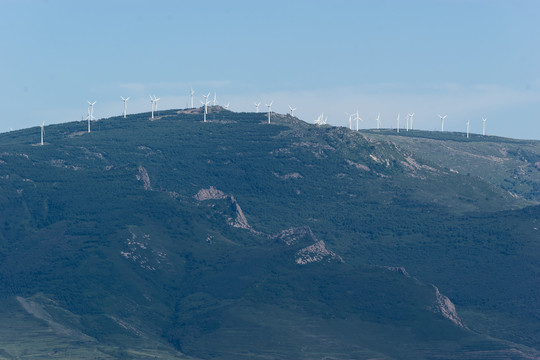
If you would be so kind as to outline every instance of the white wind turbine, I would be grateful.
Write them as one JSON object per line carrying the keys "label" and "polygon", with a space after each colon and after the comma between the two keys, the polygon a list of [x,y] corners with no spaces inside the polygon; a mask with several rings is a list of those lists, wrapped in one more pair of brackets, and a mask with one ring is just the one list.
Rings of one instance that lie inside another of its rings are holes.
{"label": "white wind turbine", "polygon": [[349,125],[349,129],[353,130],[352,129],[352,118],[354,117],[354,113],[352,114],[350,114],[346,112],[345,113],[348,117]]}
{"label": "white wind turbine", "polygon": [[153,120],[154,116],[154,111],[157,112],[157,103],[160,99],[161,98],[157,98],[154,94],[154,96],[150,96],[150,98],[152,105],[152,110],[151,117]]}
{"label": "white wind turbine", "polygon": [[290,113],[291,116],[294,117],[294,111],[297,109],[295,108],[294,108],[289,105]]}
{"label": "white wind turbine", "polygon": [[410,114],[408,114],[410,123],[410,130],[413,130],[413,116],[416,114],[414,113]]}
{"label": "white wind turbine", "polygon": [[483,127],[483,136],[485,136],[486,132],[486,124],[487,118],[482,117]]}
{"label": "white wind turbine", "polygon": [[257,103],[254,103],[254,104],[256,108],[256,113],[259,113],[259,107],[261,104],[261,102]]}
{"label": "white wind turbine", "polygon": [[215,91],[213,101],[213,106],[216,106],[217,104],[217,95]]}
{"label": "white wind turbine", "polygon": [[229,110],[230,104],[230,102],[226,102],[228,103],[223,107],[227,110]]}
{"label": "white wind turbine", "polygon": [[399,133],[400,125],[400,115],[398,112],[397,121],[397,133]]}
{"label": "white wind turbine", "polygon": [[441,121],[441,131],[444,132],[444,121],[447,116],[447,115],[442,116],[439,114],[437,115],[440,117]]}
{"label": "white wind turbine", "polygon": [[273,101],[271,101],[270,104],[265,104],[268,108],[268,122],[270,125],[271,115],[271,107],[273,103]]}
{"label": "white wind turbine", "polygon": [[359,121],[364,121],[359,117],[359,113],[357,109],[355,116],[356,116],[356,131],[360,130],[359,129]]}
{"label": "white wind turbine", "polygon": [[409,120],[410,116],[411,115],[407,114],[406,119],[406,130],[408,133],[409,129]]}
{"label": "white wind turbine", "polygon": [[209,101],[208,99],[210,95],[210,93],[206,94],[208,95],[203,95],[204,100],[205,99],[204,103],[202,100],[201,102],[204,106],[204,122],[206,122],[207,112],[207,106],[209,105]]}
{"label": "white wind turbine", "polygon": [[321,125],[325,125],[327,122],[327,116],[325,119],[324,114],[325,113],[321,113],[318,117],[314,122],[319,126]]}
{"label": "white wind turbine", "polygon": [[467,134],[467,138],[469,138],[469,133],[470,121],[468,120],[466,124]]}
{"label": "white wind turbine", "polygon": [[125,99],[121,96],[122,101],[123,99],[124,106],[123,113],[123,117],[126,118],[126,114],[127,106],[126,102],[131,98],[129,97],[125,98]]}
{"label": "white wind turbine", "polygon": [[44,121],[40,127],[41,127],[41,143],[39,144],[44,145],[44,126],[45,124]]}
{"label": "white wind turbine", "polygon": [[194,108],[194,96],[195,90],[194,92],[193,88],[190,88],[190,96],[191,104],[191,108]]}
{"label": "white wind turbine", "polygon": [[380,118],[380,113],[378,113],[378,115],[376,119],[376,123],[377,129],[380,129],[380,123],[381,125]]}
{"label": "white wind turbine", "polygon": [[88,101],[87,101],[90,106],[89,111],[88,109],[88,114],[87,118],[88,122],[88,128],[87,132],[89,133],[91,132],[90,123],[92,120],[96,120],[95,119],[93,115],[93,106],[95,105],[96,101],[95,101],[92,103],[91,103]]}

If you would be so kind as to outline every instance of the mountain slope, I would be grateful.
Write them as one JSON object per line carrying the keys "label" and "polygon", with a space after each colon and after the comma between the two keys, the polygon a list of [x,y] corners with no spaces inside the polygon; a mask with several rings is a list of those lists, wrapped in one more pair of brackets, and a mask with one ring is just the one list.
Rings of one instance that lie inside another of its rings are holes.
{"label": "mountain slope", "polygon": [[[207,123],[202,123],[200,109],[162,112],[154,122],[145,113],[94,122],[92,133],[81,132],[85,127],[79,122],[46,127],[46,146],[35,146],[31,140],[34,129],[0,135],[0,280],[2,301],[14,311],[3,314],[5,324],[29,324],[27,317],[56,334],[54,346],[69,349],[102,349],[101,358],[114,349],[123,349],[122,356],[136,358],[139,350],[163,358],[188,355],[203,358],[426,358],[524,358],[538,356],[540,329],[538,325],[538,208],[526,199],[513,196],[490,179],[461,175],[422,157],[392,141],[340,128],[312,126],[289,116],[276,115],[268,126],[265,114],[235,113],[213,106]],[[22,356],[15,340],[0,340],[0,356]],[[77,337],[91,340],[77,347]],[[42,309],[38,318],[32,308]]]}

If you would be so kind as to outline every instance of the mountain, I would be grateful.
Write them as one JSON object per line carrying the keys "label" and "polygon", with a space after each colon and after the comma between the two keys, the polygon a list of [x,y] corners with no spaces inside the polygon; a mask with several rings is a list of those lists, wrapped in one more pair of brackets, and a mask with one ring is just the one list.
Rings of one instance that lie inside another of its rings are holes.
{"label": "mountain", "polygon": [[[343,128],[311,125],[291,116],[273,114],[271,125],[263,113],[237,113],[211,106],[206,124],[199,109],[161,111],[153,121],[146,113],[95,121],[89,134],[83,122],[46,126],[45,144],[40,147],[38,127],[0,135],[0,359],[27,358],[294,359],[523,359],[540,358],[540,268],[538,184],[540,142],[478,137],[465,141],[458,134],[411,132],[397,136],[387,131],[353,131]],[[453,156],[441,155],[441,149],[452,149]],[[493,163],[502,164],[505,170],[493,169]],[[491,155],[505,160],[486,161]]]}

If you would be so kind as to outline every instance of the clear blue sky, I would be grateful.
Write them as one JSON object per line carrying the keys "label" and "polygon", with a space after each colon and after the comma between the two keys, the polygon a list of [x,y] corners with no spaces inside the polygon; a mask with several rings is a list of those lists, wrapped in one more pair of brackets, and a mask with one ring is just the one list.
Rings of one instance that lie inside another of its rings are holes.
{"label": "clear blue sky", "polygon": [[189,87],[195,88],[197,105],[203,93],[216,92],[220,104],[230,103],[234,111],[254,111],[253,102],[274,100],[273,110],[284,114],[290,105],[298,108],[295,115],[311,123],[323,111],[331,124],[341,126],[347,123],[345,112],[358,111],[363,119],[362,128],[373,128],[379,111],[383,127],[395,127],[397,113],[403,120],[407,112],[415,112],[414,128],[440,130],[438,113],[447,114],[447,130],[465,131],[465,122],[470,119],[472,132],[481,132],[481,117],[487,117],[488,134],[540,140],[540,0],[498,0],[246,1],[120,1],[0,0],[0,132],[46,124],[78,120],[87,112],[87,100],[96,101],[95,114],[98,118],[120,115],[122,108],[120,96],[129,97],[128,112],[150,111],[149,94],[160,96],[159,109],[187,107]]}

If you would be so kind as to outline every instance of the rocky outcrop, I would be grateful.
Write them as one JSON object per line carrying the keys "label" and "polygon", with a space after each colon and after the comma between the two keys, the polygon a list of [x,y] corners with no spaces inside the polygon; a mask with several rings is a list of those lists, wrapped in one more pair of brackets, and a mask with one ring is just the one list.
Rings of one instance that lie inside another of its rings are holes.
{"label": "rocky outcrop", "polygon": [[320,240],[315,243],[307,247],[300,250],[296,253],[295,263],[303,265],[315,262],[332,262],[334,261],[339,262],[343,262],[342,258],[326,248],[324,241]]}
{"label": "rocky outcrop", "polygon": [[298,243],[302,239],[308,238],[308,242],[313,242],[317,240],[312,232],[312,230],[307,226],[302,227],[292,228],[280,231],[279,233],[270,237],[272,239],[276,239],[284,243],[289,246]]}
{"label": "rocky outcrop", "polygon": [[[458,315],[454,305],[450,299],[446,296],[440,293],[439,289],[434,285],[430,284],[435,290],[435,301],[431,309],[433,311],[440,314],[451,321],[457,325],[461,327],[466,328],[466,327]],[[418,279],[411,277],[404,267],[396,267],[384,266],[384,268],[388,270],[397,272],[407,277],[414,279],[420,283]]]}
{"label": "rocky outcrop", "polygon": [[444,295],[440,293],[439,289],[436,286],[432,285],[435,290],[436,294],[436,302],[434,308],[435,312],[440,312],[444,317],[450,320],[460,327],[465,327],[462,321],[458,315],[456,311],[455,306],[449,298]]}
{"label": "rocky outcrop", "polygon": [[197,201],[218,200],[228,199],[231,203],[232,208],[235,213],[234,218],[229,218],[228,222],[231,226],[248,230],[252,232],[257,234],[261,234],[261,233],[253,229],[249,224],[240,206],[236,200],[233,195],[228,195],[214,187],[210,186],[209,188],[205,189],[200,189],[194,197]]}
{"label": "rocky outcrop", "polygon": [[346,160],[349,165],[354,167],[360,170],[367,171],[367,172],[371,171],[369,167],[363,164],[357,163],[347,159],[348,160]]}
{"label": "rocky outcrop", "polygon": [[212,186],[209,187],[211,188],[205,189],[200,189],[194,197],[195,199],[199,201],[212,200],[224,199],[228,197],[228,196],[221,191]]}
{"label": "rocky outcrop", "polygon": [[241,208],[235,198],[231,194],[230,199],[233,207],[235,211],[235,218],[233,224],[232,222],[232,226],[245,229],[248,230],[254,231],[250,225],[249,225],[245,216]]}
{"label": "rocky outcrop", "polygon": [[140,165],[138,168],[138,172],[139,172],[136,176],[137,180],[142,181],[143,181],[144,189],[147,190],[152,190],[152,188],[148,173],[146,169],[142,166]]}
{"label": "rocky outcrop", "polygon": [[283,175],[280,175],[274,172],[272,172],[273,175],[278,178],[282,180],[295,179],[299,179],[304,177],[298,173],[291,173]]}

